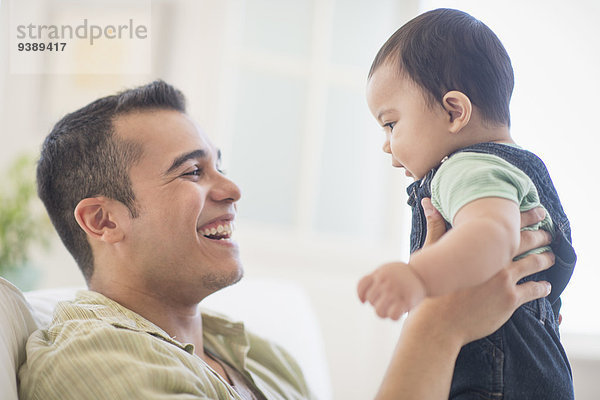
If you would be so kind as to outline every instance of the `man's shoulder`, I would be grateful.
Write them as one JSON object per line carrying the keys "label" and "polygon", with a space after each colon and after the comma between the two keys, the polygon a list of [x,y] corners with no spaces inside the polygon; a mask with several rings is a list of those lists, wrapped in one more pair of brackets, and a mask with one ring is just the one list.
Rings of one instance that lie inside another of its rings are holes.
{"label": "man's shoulder", "polygon": [[183,392],[191,392],[199,399],[219,395],[224,390],[200,360],[157,328],[148,321],[138,319],[137,314],[124,310],[97,296],[83,294],[71,302],[60,303],[55,311],[52,323],[47,328],[36,331],[29,339],[27,345],[27,359],[19,372],[21,398],[70,399],[90,398],[84,394],[96,393],[94,398],[153,398],[150,394],[167,393],[169,385],[176,385]]}
{"label": "man's shoulder", "polygon": [[100,336],[104,335],[106,330],[116,330],[119,326],[135,328],[140,324],[134,318],[123,311],[124,308],[119,306],[114,302],[97,293],[86,291],[80,291],[74,300],[60,302],[56,305],[51,322],[48,326],[35,332],[30,339],[43,338],[50,344],[58,344],[62,343],[61,339],[69,338],[68,343],[81,337]]}
{"label": "man's shoulder", "polygon": [[90,359],[90,355],[111,351],[116,347],[126,346],[125,342],[133,342],[144,340],[143,336],[131,337],[129,330],[121,328],[134,327],[136,322],[111,309],[110,305],[94,304],[81,299],[79,295],[74,301],[60,302],[56,306],[51,323],[46,327],[37,330],[29,337],[26,347],[27,356],[25,369],[29,371],[33,368],[37,371],[56,368],[68,368],[79,359]]}

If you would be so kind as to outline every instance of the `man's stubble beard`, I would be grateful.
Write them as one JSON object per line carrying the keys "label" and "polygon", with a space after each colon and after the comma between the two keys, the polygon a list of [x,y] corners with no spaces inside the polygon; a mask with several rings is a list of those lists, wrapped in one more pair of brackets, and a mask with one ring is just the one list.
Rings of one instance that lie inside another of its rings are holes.
{"label": "man's stubble beard", "polygon": [[239,282],[242,278],[244,274],[243,269],[241,267],[233,271],[229,274],[222,274],[210,273],[205,275],[202,279],[204,287],[209,290],[215,292],[222,289],[235,284]]}

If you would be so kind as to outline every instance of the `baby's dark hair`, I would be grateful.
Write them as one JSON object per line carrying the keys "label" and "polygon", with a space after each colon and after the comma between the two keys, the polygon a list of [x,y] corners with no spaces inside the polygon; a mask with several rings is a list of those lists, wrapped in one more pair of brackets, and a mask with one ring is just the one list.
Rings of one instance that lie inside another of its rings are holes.
{"label": "baby's dark hair", "polygon": [[436,9],[420,15],[408,22],[396,31],[381,48],[375,58],[369,72],[369,79],[382,64],[391,63],[397,65],[399,74],[404,74],[424,90],[429,105],[433,106],[436,102],[441,104],[444,95],[449,91],[456,90],[464,93],[479,110],[485,122],[510,126],[509,105],[514,85],[514,76],[510,59],[504,47],[498,38],[485,24],[462,11],[450,9]]}

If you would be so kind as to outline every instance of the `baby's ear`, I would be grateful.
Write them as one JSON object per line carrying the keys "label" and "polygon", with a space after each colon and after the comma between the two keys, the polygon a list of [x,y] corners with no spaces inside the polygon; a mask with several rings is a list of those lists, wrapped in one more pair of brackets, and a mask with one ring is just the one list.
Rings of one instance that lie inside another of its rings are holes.
{"label": "baby's ear", "polygon": [[74,215],[77,222],[90,238],[109,243],[115,243],[121,241],[125,236],[125,231],[129,224],[130,216],[127,207],[119,201],[100,196],[101,197],[86,198],[80,201],[77,205],[74,211]]}
{"label": "baby's ear", "polygon": [[442,103],[444,108],[448,114],[449,130],[452,133],[457,133],[461,131],[463,127],[467,125],[471,117],[473,108],[470,99],[463,93],[459,91],[450,91],[443,96]]}

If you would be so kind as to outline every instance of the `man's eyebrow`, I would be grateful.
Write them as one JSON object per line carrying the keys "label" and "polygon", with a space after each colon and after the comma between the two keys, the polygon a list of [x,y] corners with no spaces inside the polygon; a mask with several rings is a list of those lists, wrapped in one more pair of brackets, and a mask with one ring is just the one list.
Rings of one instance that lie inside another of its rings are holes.
{"label": "man's eyebrow", "polygon": [[175,159],[164,175],[168,175],[179,167],[187,161],[193,159],[202,159],[207,157],[206,151],[199,149],[181,155]]}

